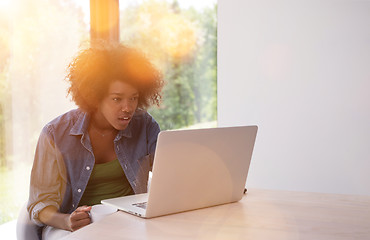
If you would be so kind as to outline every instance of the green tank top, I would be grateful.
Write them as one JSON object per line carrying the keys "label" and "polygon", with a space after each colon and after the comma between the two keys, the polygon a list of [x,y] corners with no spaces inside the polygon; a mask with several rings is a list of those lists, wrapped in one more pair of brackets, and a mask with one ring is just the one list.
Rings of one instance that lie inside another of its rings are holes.
{"label": "green tank top", "polygon": [[87,186],[80,201],[79,206],[87,205],[90,206],[97,204],[100,204],[103,199],[125,196],[134,194],[134,193],[117,158],[116,160],[109,162],[101,164],[95,164],[93,169]]}

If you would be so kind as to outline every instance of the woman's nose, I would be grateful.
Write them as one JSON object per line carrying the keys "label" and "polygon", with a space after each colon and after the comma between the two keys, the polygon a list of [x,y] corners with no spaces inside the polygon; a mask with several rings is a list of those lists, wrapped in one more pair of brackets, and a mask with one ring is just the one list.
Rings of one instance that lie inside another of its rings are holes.
{"label": "woman's nose", "polygon": [[132,103],[128,100],[124,100],[126,101],[122,101],[121,111],[124,112],[132,112],[134,107]]}

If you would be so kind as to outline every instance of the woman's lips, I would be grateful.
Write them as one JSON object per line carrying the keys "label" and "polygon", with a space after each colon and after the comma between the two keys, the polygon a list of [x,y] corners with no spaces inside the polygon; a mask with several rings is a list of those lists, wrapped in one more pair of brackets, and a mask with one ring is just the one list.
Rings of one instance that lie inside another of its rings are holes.
{"label": "woman's lips", "polygon": [[126,116],[124,117],[119,117],[118,120],[123,122],[127,122],[130,121],[131,117]]}

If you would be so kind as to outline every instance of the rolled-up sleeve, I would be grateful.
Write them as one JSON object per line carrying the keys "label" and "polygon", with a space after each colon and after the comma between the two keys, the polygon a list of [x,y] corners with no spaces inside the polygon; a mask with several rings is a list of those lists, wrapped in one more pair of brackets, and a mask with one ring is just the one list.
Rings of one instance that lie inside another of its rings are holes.
{"label": "rolled-up sleeve", "polygon": [[64,195],[66,183],[66,172],[65,167],[61,153],[54,144],[52,133],[52,129],[50,125],[47,125],[42,131],[40,135],[36,149],[31,175],[30,184],[29,200],[28,201],[27,209],[30,215],[30,219],[38,225],[40,226],[44,225],[38,219],[39,212],[47,206],[54,206],[59,209]]}

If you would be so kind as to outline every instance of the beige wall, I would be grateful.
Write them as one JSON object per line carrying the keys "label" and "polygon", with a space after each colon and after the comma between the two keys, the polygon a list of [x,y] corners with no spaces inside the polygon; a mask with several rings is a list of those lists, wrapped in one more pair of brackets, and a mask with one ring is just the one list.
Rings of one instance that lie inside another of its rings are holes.
{"label": "beige wall", "polygon": [[247,185],[251,187],[334,193],[363,194],[370,195],[370,1],[361,0],[301,0],[297,1],[275,0],[219,0],[218,19],[218,124],[222,126],[258,124],[259,131]]}

